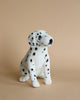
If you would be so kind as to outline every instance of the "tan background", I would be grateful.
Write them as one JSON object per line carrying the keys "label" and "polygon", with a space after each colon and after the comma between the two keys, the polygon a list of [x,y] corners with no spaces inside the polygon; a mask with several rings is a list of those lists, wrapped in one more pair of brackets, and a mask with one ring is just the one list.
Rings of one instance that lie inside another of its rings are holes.
{"label": "tan background", "polygon": [[[0,0],[0,100],[42,100],[40,99],[47,100],[80,100],[80,0]],[[39,79],[40,84],[41,82],[41,87],[39,88],[32,88],[31,86],[30,79],[28,82],[22,83],[18,81],[18,80],[20,76],[19,65],[22,58],[23,58],[29,47],[27,40],[28,35],[33,31],[38,30],[38,29],[42,29],[47,31],[55,40],[54,44],[50,47],[49,46],[49,50],[51,61],[51,74],[53,82],[54,83],[50,86],[46,86],[43,82],[43,80]]]}

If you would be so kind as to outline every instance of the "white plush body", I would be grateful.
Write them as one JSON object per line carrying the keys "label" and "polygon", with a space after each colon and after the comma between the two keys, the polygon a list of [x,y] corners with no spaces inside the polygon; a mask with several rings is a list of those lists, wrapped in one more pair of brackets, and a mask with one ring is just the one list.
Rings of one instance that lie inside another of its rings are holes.
{"label": "white plush body", "polygon": [[51,84],[50,68],[50,60],[48,52],[48,46],[52,44],[52,42],[50,42],[50,40],[51,38],[53,42],[53,38],[46,33],[45,31],[41,30],[38,31],[34,32],[33,33],[29,35],[28,40],[28,41],[30,45],[31,46],[29,50],[25,56],[22,60],[20,65],[20,69],[22,76],[20,77],[20,81],[25,82],[23,81],[27,81],[30,77],[31,79],[31,80],[33,87],[39,87],[40,85],[38,81],[37,82],[37,77],[44,78],[44,82],[47,84]]}

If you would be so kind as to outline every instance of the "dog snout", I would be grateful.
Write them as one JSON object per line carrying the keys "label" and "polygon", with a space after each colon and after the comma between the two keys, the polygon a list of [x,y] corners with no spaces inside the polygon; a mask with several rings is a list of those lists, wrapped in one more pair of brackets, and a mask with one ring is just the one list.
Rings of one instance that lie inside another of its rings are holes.
{"label": "dog snout", "polygon": [[54,39],[50,39],[49,42],[49,44],[52,44],[53,40]]}

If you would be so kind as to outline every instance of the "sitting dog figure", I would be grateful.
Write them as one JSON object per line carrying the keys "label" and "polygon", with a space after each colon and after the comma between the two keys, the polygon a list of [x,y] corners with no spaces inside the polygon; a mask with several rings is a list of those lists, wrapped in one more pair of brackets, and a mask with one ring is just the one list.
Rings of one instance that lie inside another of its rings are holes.
{"label": "sitting dog figure", "polygon": [[39,87],[40,85],[37,79],[37,77],[44,78],[44,80],[45,84],[49,84],[48,85],[52,83],[50,73],[50,60],[48,52],[48,46],[52,45],[53,39],[50,35],[48,35],[46,31],[42,30],[38,30],[38,31],[33,32],[29,35],[28,40],[29,46],[30,44],[30,48],[29,50],[25,56],[22,60],[20,64],[21,78],[20,76],[19,81],[24,82],[28,80],[30,77],[33,88],[34,87]]}

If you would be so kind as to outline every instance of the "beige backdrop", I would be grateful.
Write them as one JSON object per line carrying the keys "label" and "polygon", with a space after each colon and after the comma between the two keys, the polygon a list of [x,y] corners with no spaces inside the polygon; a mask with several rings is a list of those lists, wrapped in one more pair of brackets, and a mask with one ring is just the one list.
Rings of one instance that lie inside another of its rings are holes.
{"label": "beige backdrop", "polygon": [[[80,100],[80,49],[80,0],[0,0],[0,100],[42,100],[40,99],[47,100]],[[29,46],[27,42],[27,38],[30,33],[34,31],[41,29],[42,29],[47,31],[55,40],[54,44],[50,47],[49,46],[49,50],[51,61],[51,74],[53,82],[54,83],[50,86],[46,86],[43,81],[43,80],[39,79],[41,86],[40,88],[32,88],[30,81],[23,83],[19,82],[18,80],[20,76],[19,65],[21,60],[24,56],[29,48]]]}

